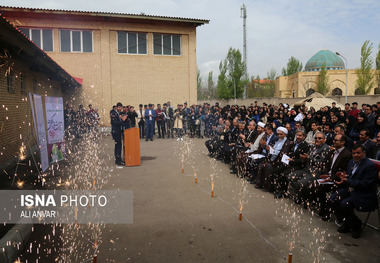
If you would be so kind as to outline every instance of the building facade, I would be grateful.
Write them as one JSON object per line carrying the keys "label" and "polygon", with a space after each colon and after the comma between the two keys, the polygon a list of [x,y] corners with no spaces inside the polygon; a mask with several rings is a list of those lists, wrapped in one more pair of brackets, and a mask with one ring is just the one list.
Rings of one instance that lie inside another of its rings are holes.
{"label": "building facade", "polygon": [[[328,83],[330,88],[327,96],[346,96],[346,74],[345,65],[342,59],[334,53],[328,50],[321,50],[309,59],[305,66],[305,70],[294,74],[290,76],[281,76],[276,79],[276,85],[275,96],[282,98],[289,98],[306,97],[312,94],[316,88],[318,80],[318,76],[323,65],[327,71]],[[348,69],[347,72],[347,96],[352,96],[357,95],[357,78],[356,70]],[[379,94],[379,91],[375,83],[374,87],[368,95]]]}
{"label": "building facade", "polygon": [[29,92],[43,96],[62,97],[64,93],[68,92],[72,93],[81,86],[78,82],[43,51],[22,34],[21,32],[0,15],[0,126],[0,176],[10,176],[7,174],[3,175],[3,171],[12,166],[17,162],[23,148],[26,155],[31,153],[30,149],[38,149],[31,108],[28,95]]}
{"label": "building facade", "polygon": [[5,7],[0,7],[2,14],[14,23],[22,32],[43,49],[72,75],[81,79],[82,86],[78,93],[65,93],[65,100],[75,105],[84,104],[91,104],[99,109],[104,126],[109,123],[108,114],[113,105],[120,101],[124,104],[136,106],[140,104],[172,102],[172,104],[183,102],[193,103],[197,102],[196,34],[196,27],[209,22],[205,20],[142,15],[40,9]]}

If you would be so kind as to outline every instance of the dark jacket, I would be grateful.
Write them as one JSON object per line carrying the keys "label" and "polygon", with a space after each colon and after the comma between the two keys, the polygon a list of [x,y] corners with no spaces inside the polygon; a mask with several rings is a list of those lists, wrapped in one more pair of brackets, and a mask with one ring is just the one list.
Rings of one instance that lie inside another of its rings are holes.
{"label": "dark jacket", "polygon": [[302,159],[300,157],[301,154],[304,154],[309,152],[309,148],[310,148],[309,144],[305,141],[301,141],[297,148],[298,149],[295,149],[296,145],[296,143],[294,143],[290,152],[289,151],[289,156],[294,160],[290,162],[289,165],[295,168],[295,170],[297,170],[301,169],[305,166],[306,162]]}
{"label": "dark jacket", "polygon": [[113,109],[110,113],[111,123],[111,134],[116,136],[121,135],[122,132],[121,127],[123,121],[121,119],[118,112],[114,110]]}
{"label": "dark jacket", "polygon": [[[337,158],[331,169],[331,176],[332,180],[339,180],[339,179],[336,175],[337,171],[338,172],[346,171],[348,166],[349,161],[352,159],[352,155],[350,151],[346,148],[344,148],[340,153]],[[331,157],[331,162],[332,162],[334,155],[335,151],[333,151]]]}
{"label": "dark jacket", "polygon": [[348,165],[347,172],[348,176],[347,187],[352,187],[353,191],[351,192],[351,196],[355,205],[356,209],[360,211],[365,211],[377,208],[377,197],[376,193],[377,185],[377,179],[378,171],[375,164],[366,157],[361,161],[361,162],[353,175],[352,173],[354,166],[354,160],[351,160]]}
{"label": "dark jacket", "polygon": [[314,145],[311,146],[309,152],[309,157],[306,166],[306,170],[310,172],[314,177],[318,178],[322,174],[327,174],[331,166],[331,150],[327,144],[324,144],[318,147]]}
{"label": "dark jacket", "polygon": [[273,163],[277,163],[282,164],[281,160],[284,154],[288,155],[289,157],[289,153],[293,147],[293,142],[288,139],[287,139],[283,145],[280,152],[279,153],[276,158],[273,162]]}
{"label": "dark jacket", "polygon": [[[363,145],[366,149],[366,157],[368,158],[375,159],[376,157],[377,149],[377,145],[370,140],[367,140]],[[359,141],[356,143],[361,144],[363,144]]]}

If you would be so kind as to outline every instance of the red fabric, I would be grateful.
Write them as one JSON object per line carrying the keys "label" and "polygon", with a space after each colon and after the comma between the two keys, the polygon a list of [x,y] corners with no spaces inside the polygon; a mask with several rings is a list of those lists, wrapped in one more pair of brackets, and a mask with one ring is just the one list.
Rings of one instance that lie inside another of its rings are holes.
{"label": "red fabric", "polygon": [[360,113],[360,110],[358,109],[354,110],[352,110],[347,114],[354,116],[356,118],[357,118],[359,113]]}

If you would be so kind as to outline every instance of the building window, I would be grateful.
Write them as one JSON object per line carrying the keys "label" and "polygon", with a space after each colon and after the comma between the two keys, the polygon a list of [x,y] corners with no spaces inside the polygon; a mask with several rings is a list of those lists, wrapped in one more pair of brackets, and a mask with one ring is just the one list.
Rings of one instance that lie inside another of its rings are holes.
{"label": "building window", "polygon": [[147,54],[147,34],[145,33],[137,33],[118,31],[117,33],[118,53],[123,54]]}
{"label": "building window", "polygon": [[60,30],[60,46],[61,52],[78,52],[89,53],[93,52],[93,48],[92,31],[86,31],[64,30]]}
{"label": "building window", "polygon": [[293,90],[292,93],[293,98],[297,97],[296,96],[296,90]]}
{"label": "building window", "polygon": [[380,88],[375,88],[374,90],[374,94],[380,94]]}
{"label": "building window", "polygon": [[177,35],[153,34],[154,54],[157,55],[177,55],[177,56],[181,55],[181,36]]}
{"label": "building window", "polygon": [[27,94],[26,85],[26,75],[21,73],[20,76],[20,82],[21,90],[21,94],[25,95]]}
{"label": "building window", "polygon": [[13,71],[10,71],[8,75],[7,73],[6,79],[7,83],[7,90],[9,94],[14,94],[15,92],[14,83],[15,85],[15,75]]}
{"label": "building window", "polygon": [[44,29],[24,28],[20,28],[19,30],[23,33],[38,46],[43,50],[45,51],[52,52],[53,50],[53,31],[50,29]]}
{"label": "building window", "polygon": [[310,88],[310,90],[309,88],[306,92],[306,97],[310,96],[311,94],[315,93],[315,90]]}
{"label": "building window", "polygon": [[339,88],[335,88],[334,90],[333,88],[332,95],[333,96],[342,96],[342,90]]}

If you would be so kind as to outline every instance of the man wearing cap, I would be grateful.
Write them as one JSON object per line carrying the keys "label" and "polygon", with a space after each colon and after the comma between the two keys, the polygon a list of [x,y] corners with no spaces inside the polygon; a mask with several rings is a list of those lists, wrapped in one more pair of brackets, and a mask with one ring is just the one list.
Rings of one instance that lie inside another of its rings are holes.
{"label": "man wearing cap", "polygon": [[288,155],[289,152],[292,146],[292,142],[286,138],[287,133],[288,135],[288,131],[285,127],[280,127],[276,129],[278,139],[273,147],[273,153],[269,152],[268,158],[263,162],[259,166],[256,182],[256,188],[264,188],[270,192],[273,192],[274,187],[273,186],[273,173],[274,167],[278,167],[282,164],[281,160],[284,154]]}

